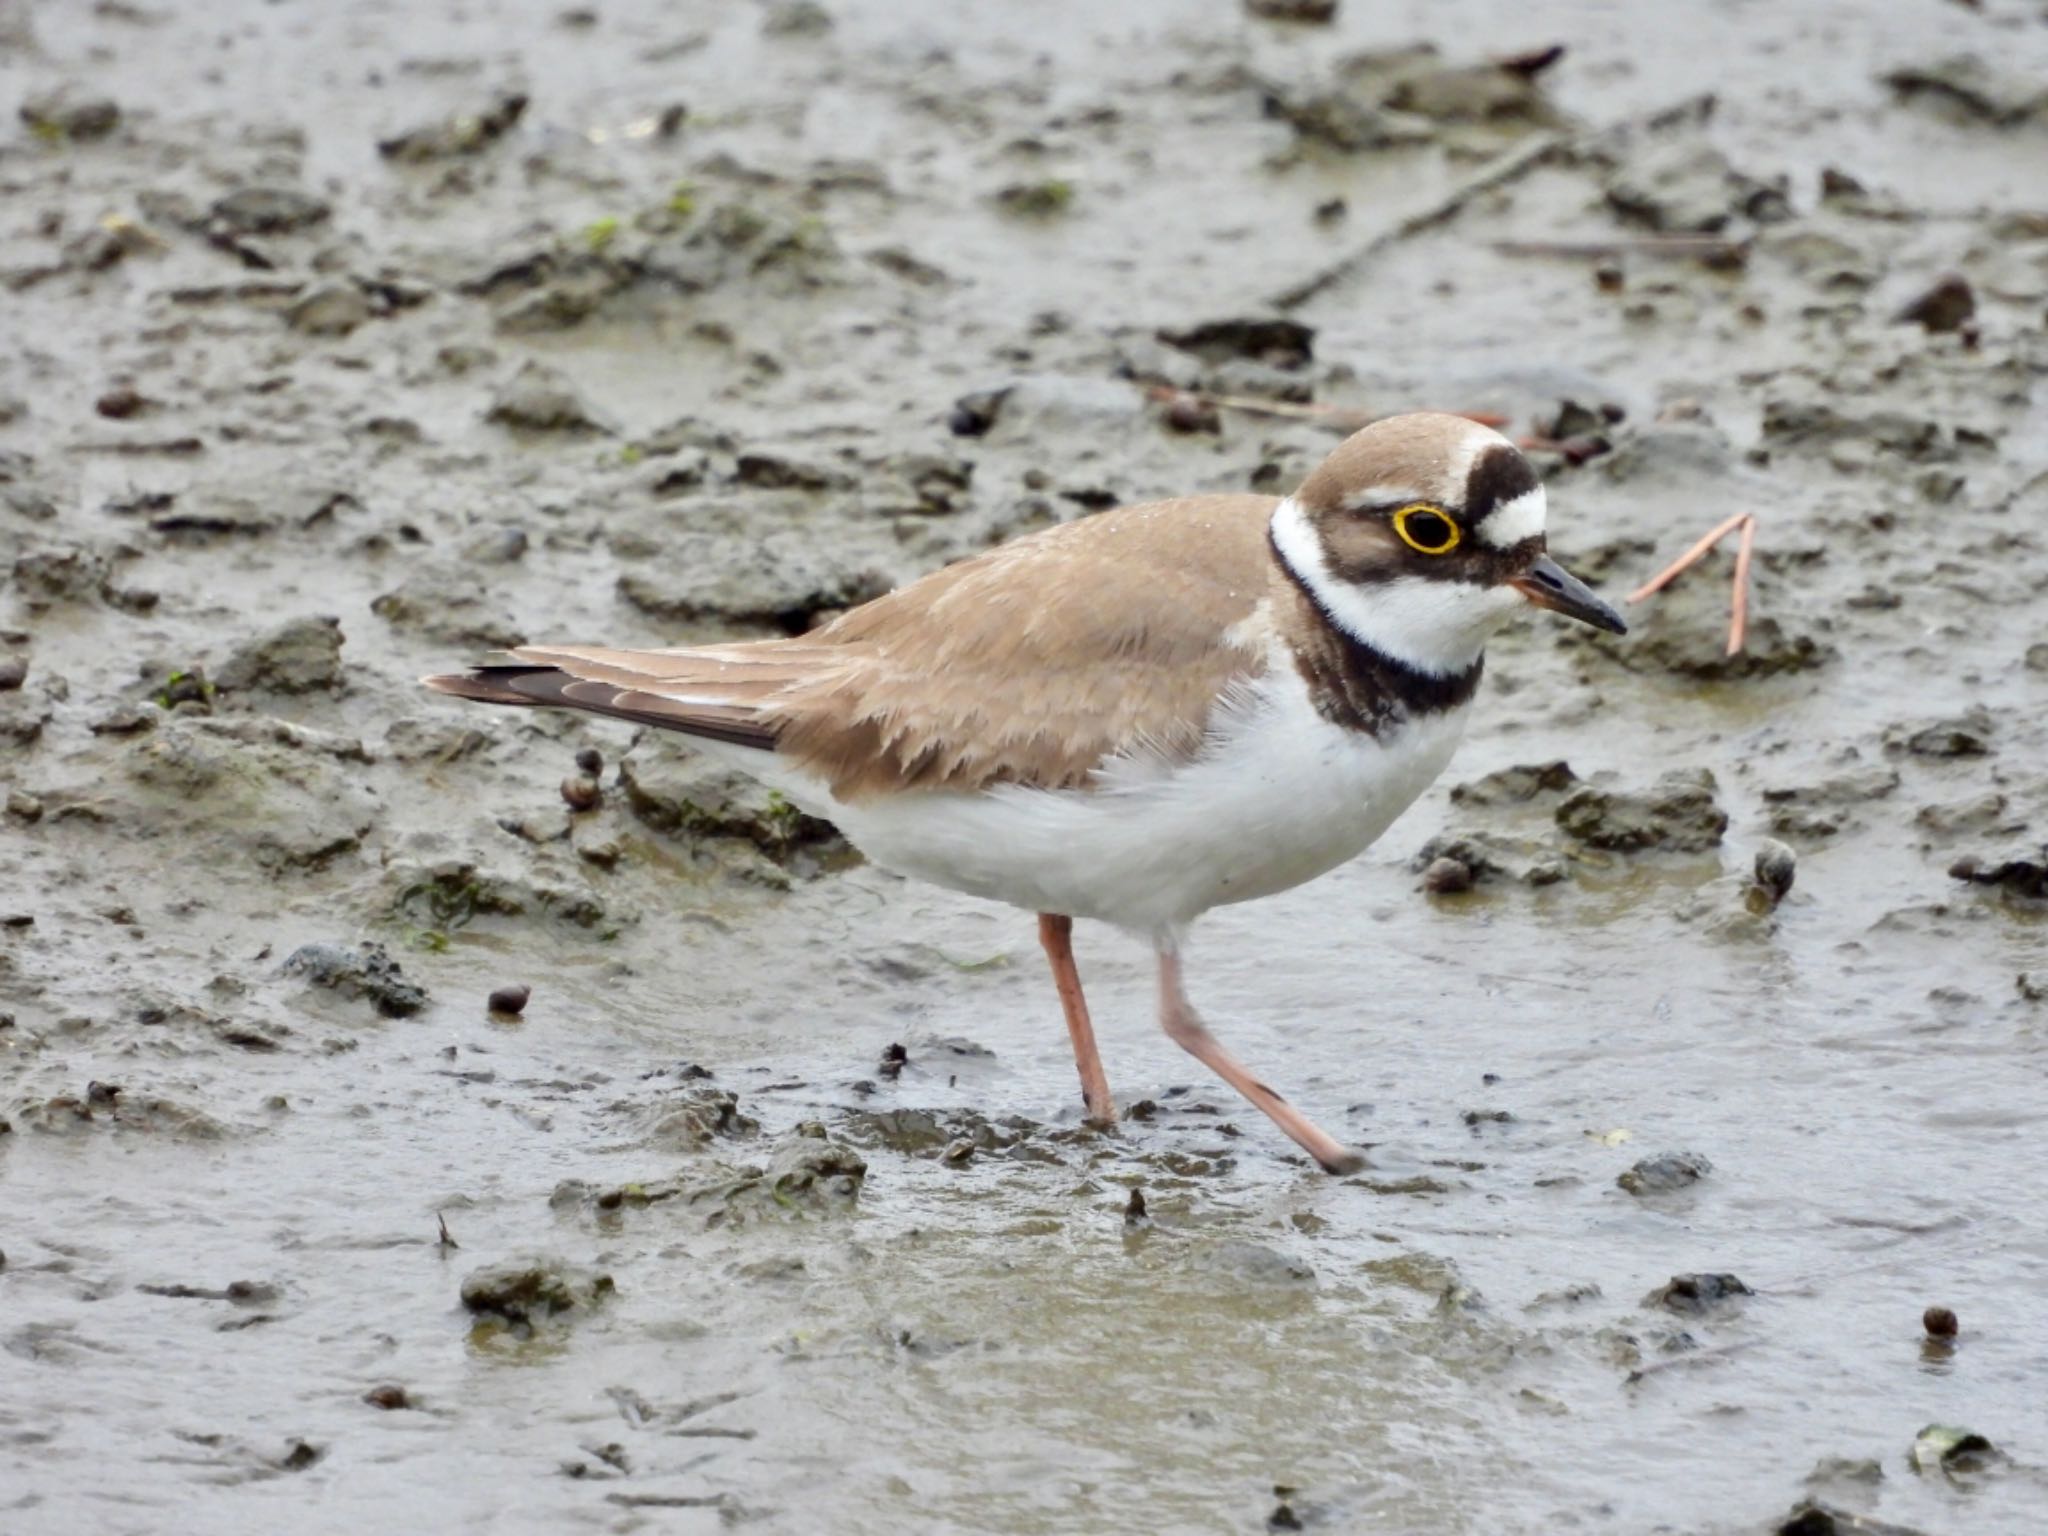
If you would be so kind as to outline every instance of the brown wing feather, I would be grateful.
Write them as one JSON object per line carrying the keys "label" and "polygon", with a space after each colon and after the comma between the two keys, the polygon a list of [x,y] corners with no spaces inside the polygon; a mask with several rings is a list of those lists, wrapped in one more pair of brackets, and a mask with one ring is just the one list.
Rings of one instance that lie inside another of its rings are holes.
{"label": "brown wing feather", "polygon": [[907,789],[972,789],[1003,781],[1057,788],[1084,785],[1104,756],[1145,747],[1180,756],[1198,748],[1219,693],[1264,669],[1268,637],[1250,620],[1268,589],[1271,566],[1264,539],[1272,498],[1216,495],[1125,508],[1027,537],[934,573],[800,638],[650,651],[535,645],[510,652],[514,664],[425,681],[441,691],[488,702],[565,705],[717,739],[773,748],[824,777],[842,800]]}

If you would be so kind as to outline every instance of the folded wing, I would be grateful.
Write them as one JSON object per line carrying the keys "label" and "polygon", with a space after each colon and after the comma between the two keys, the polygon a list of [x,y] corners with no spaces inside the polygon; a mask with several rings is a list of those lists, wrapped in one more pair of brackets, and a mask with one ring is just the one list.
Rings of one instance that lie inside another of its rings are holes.
{"label": "folded wing", "polygon": [[1105,756],[1148,750],[1179,758],[1198,751],[1218,697],[1265,669],[1268,639],[1254,615],[1266,593],[1268,497],[1216,496],[1128,508],[1045,531],[941,570],[801,637],[659,650],[547,645],[520,647],[468,672],[423,680],[437,691],[488,703],[577,708],[737,746],[777,752],[823,779],[840,800],[909,789],[975,789],[998,783],[1080,788]]}

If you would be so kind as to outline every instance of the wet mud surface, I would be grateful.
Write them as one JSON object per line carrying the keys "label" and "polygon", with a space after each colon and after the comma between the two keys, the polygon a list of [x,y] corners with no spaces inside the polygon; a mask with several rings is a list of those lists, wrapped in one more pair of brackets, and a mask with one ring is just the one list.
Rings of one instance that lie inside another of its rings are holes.
{"label": "wet mud surface", "polygon": [[[206,6],[0,3],[0,777],[0,1521],[9,1531],[323,1528],[940,1531],[2023,1531],[2046,1526],[2048,890],[2048,545],[2048,16],[2034,0],[1904,5],[1433,7],[1162,5]],[[865,867],[826,826],[629,728],[461,708],[412,680],[521,637],[648,643],[785,632],[1013,533],[1157,493],[1292,486],[1343,426],[1216,399],[1383,411],[1423,405],[1495,412],[1544,446],[1557,555],[1618,598],[1731,511],[1761,515],[1749,647],[1726,658],[1727,552],[1643,607],[1626,642],[1530,622],[1496,644],[1471,736],[1444,782],[1357,865],[1197,930],[1190,987],[1227,1042],[1372,1162],[1328,1179],[1157,1034],[1143,950],[1085,926],[1078,947],[1125,1123],[1088,1131],[1029,920]]]}

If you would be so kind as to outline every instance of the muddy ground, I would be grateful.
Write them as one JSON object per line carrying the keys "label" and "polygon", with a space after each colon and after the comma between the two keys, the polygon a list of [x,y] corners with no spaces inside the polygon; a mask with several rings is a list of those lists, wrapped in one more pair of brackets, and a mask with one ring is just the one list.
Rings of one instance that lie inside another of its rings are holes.
{"label": "muddy ground", "polygon": [[[2014,1532],[2048,1527],[2048,1086],[2047,731],[2048,10],[2039,2],[1345,5],[1333,24],[1261,19],[1230,3],[306,4],[0,0],[0,1315],[0,1524],[10,1531],[478,1530],[1727,1532],[1859,1530]],[[1360,862],[1307,889],[1209,919],[1191,951],[1195,992],[1232,1046],[1373,1158],[1362,1177],[1325,1178],[1155,1032],[1143,948],[1089,929],[1080,948],[1127,1123],[1090,1134],[1028,919],[865,868],[830,833],[623,726],[463,708],[412,681],[520,637],[648,643],[781,632],[1016,532],[1162,492],[1290,485],[1335,441],[1343,419],[1160,401],[1160,389],[1379,412],[1424,404],[1498,413],[1549,448],[1554,550],[1618,597],[1731,511],[1762,516],[1749,649],[1726,660],[1727,553],[1645,608],[1626,642],[1529,622],[1497,645],[1472,734],[1445,782]]]}

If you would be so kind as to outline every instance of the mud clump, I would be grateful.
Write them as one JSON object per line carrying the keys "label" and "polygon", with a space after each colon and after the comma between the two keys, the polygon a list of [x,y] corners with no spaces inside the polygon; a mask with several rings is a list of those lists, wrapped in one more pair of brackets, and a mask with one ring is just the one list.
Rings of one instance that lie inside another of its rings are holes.
{"label": "mud clump", "polygon": [[218,197],[208,212],[213,227],[238,235],[282,235],[303,231],[328,222],[333,208],[325,199],[290,188],[252,185]]}
{"label": "mud clump", "polygon": [[[1560,883],[1572,877],[1571,862],[1560,849],[1539,838],[1488,832],[1434,835],[1411,861],[1411,868],[1423,873],[1425,888],[1436,894],[1450,894],[1463,880],[1465,887],[1499,881],[1542,887]],[[1449,882],[1447,889],[1431,884],[1431,870],[1446,866],[1436,879]]]}
{"label": "mud clump", "polygon": [[617,1292],[612,1276],[547,1258],[497,1264],[475,1271],[463,1280],[460,1293],[462,1303],[478,1320],[479,1330],[508,1332],[519,1339],[532,1337],[538,1326],[570,1322],[587,1315]]}
{"label": "mud clump", "polygon": [[1228,1240],[1193,1250],[1186,1259],[1187,1267],[1196,1274],[1205,1275],[1248,1290],[1301,1291],[1314,1289],[1317,1279],[1313,1265],[1261,1243],[1245,1240]]}
{"label": "mud clump", "polygon": [[1717,784],[1709,770],[1677,770],[1660,778],[1650,790],[1642,792],[1613,791],[1587,786],[1575,791],[1557,808],[1556,821],[1561,830],[1589,847],[1624,853],[1659,851],[1690,853],[1708,851],[1720,845],[1730,819],[1715,799]]}
{"label": "mud clump", "polygon": [[19,119],[38,137],[51,141],[89,142],[109,137],[123,121],[119,104],[109,98],[59,90],[25,100],[18,109]]}
{"label": "mud clump", "polygon": [[888,591],[892,584],[887,574],[855,547],[823,543],[786,528],[759,533],[743,551],[707,535],[691,534],[665,544],[658,564],[644,564],[639,546],[614,540],[620,559],[641,562],[618,576],[617,592],[624,601],[650,617],[667,622],[690,623],[719,619],[794,635],[809,630],[822,614],[856,606]]}
{"label": "mud clump", "polygon": [[1659,234],[1717,234],[1743,218],[1753,223],[1779,222],[1791,217],[1787,182],[1781,177],[1763,181],[1736,170],[1723,153],[1698,139],[1690,138],[1652,140],[1634,149],[1609,175],[1604,193],[1610,206],[1622,219]]}
{"label": "mud clump", "polygon": [[1486,807],[1527,803],[1541,795],[1567,792],[1580,781],[1566,761],[1554,760],[1543,764],[1515,765],[1453,787],[1450,792],[1451,803],[1463,806]]}
{"label": "mud clump", "polygon": [[1804,842],[1830,838],[1859,823],[1856,813],[1890,796],[1902,783],[1898,771],[1888,768],[1869,768],[1849,772],[1804,785],[1783,785],[1764,788],[1761,796],[1767,809],[1769,830],[1778,836]]}
{"label": "mud clump", "polygon": [[1265,115],[1285,121],[1302,141],[1350,155],[1426,144],[1448,130],[1476,136],[1478,143],[1530,133],[1561,121],[1537,77],[1557,55],[1531,55],[1508,61],[1448,62],[1431,43],[1356,53],[1340,60],[1325,81],[1275,81],[1262,87]]}
{"label": "mud clump", "polygon": [[1695,1273],[1675,1276],[1664,1285],[1649,1293],[1643,1304],[1686,1315],[1703,1315],[1724,1305],[1736,1298],[1754,1295],[1752,1289],[1731,1273]]}
{"label": "mud clump", "polygon": [[388,911],[390,918],[444,933],[465,927],[480,917],[542,918],[601,938],[612,935],[632,914],[616,912],[588,888],[575,884],[558,884],[546,879],[540,870],[496,873],[459,859],[426,864],[396,859],[386,868],[386,889],[392,892]]}
{"label": "mud clump", "polygon": [[506,611],[505,597],[472,573],[454,574],[428,569],[414,572],[397,587],[373,599],[370,610],[394,628],[442,645],[483,649],[508,649],[524,644],[527,637]]}
{"label": "mud clump", "polygon": [[1022,1116],[1005,1116],[993,1121],[975,1111],[936,1111],[913,1108],[899,1108],[877,1111],[855,1111],[847,1116],[843,1127],[850,1140],[905,1156],[936,1159],[958,1165],[976,1157],[993,1157],[1011,1161],[1058,1165],[1063,1161],[1055,1142],[1072,1137],[1072,1132],[1058,1132]]}
{"label": "mud clump", "polygon": [[738,1095],[729,1090],[699,1085],[665,1100],[653,1111],[646,1139],[651,1145],[693,1151],[720,1140],[739,1140],[759,1135],[760,1122],[742,1111]]}
{"label": "mud clump", "polygon": [[1938,720],[1920,726],[1900,725],[1887,732],[1886,744],[1889,749],[1925,758],[1948,759],[1988,756],[1992,750],[1993,721],[1989,711],[1980,706],[1969,709],[1958,715]]}
{"label": "mud clump", "polygon": [[[851,1148],[802,1128],[776,1148],[767,1165],[722,1166],[707,1174],[620,1185],[599,1190],[575,1180],[560,1185],[549,1202],[558,1208],[590,1207],[602,1213],[673,1203],[700,1215],[706,1227],[738,1226],[769,1218],[782,1219],[842,1215],[855,1207],[869,1169],[864,1159]],[[822,1132],[815,1124],[807,1130]]]}
{"label": "mud clump", "polygon": [[754,779],[659,737],[644,737],[619,761],[619,782],[634,815],[656,831],[688,838],[741,838],[772,859],[786,863],[803,850],[818,850],[841,841],[831,824],[803,813],[783,796]]}
{"label": "mud clump", "polygon": [[439,160],[477,155],[511,131],[523,116],[529,99],[522,93],[505,93],[474,112],[453,115],[444,120],[416,127],[379,141],[378,152],[387,159],[404,164],[422,164]]}
{"label": "mud clump", "polygon": [[340,691],[345,679],[340,657],[344,638],[337,618],[326,616],[291,619],[266,634],[235,649],[213,678],[216,686],[226,692],[258,691],[289,695]]}
{"label": "mud clump", "polygon": [[1996,890],[2007,896],[2029,901],[2048,901],[2048,844],[2039,849],[2008,856],[1965,855],[1947,869],[1951,878]]}
{"label": "mud clump", "polygon": [[157,1134],[180,1140],[213,1141],[226,1137],[227,1127],[211,1116],[165,1097],[132,1093],[118,1085],[94,1081],[83,1096],[64,1094],[16,1106],[15,1118],[23,1128],[46,1134],[79,1135],[102,1129]]}
{"label": "mud clump", "polygon": [[1970,54],[1959,54],[1928,63],[1901,67],[1886,74],[1883,81],[1904,100],[1934,102],[1959,119],[2007,128],[2048,117],[2048,88],[2036,76],[2001,67]]}
{"label": "mud clump", "polygon": [[610,435],[615,429],[600,418],[562,371],[536,361],[528,361],[500,388],[487,411],[488,420],[525,433],[577,436]]}
{"label": "mud clump", "polygon": [[314,943],[300,947],[287,957],[280,969],[281,974],[303,978],[309,985],[335,992],[348,1000],[368,999],[382,1016],[394,1018],[413,1016],[427,1006],[428,996],[424,989],[404,978],[398,964],[376,943],[353,948],[335,944]]}

